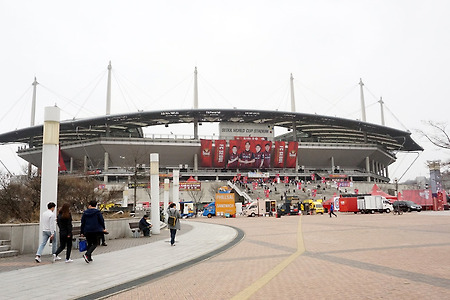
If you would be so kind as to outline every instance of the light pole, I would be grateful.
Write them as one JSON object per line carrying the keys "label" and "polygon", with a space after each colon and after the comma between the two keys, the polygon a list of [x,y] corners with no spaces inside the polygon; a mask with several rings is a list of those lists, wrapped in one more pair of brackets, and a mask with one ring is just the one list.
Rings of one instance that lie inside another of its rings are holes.
{"label": "light pole", "polygon": [[398,200],[398,179],[396,178],[394,179],[395,187],[395,194],[397,198],[397,202]]}

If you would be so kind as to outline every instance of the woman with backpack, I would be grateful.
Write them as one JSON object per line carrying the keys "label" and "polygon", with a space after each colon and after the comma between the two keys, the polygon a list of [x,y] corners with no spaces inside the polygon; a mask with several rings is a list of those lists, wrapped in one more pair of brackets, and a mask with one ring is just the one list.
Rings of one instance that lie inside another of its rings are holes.
{"label": "woman with backpack", "polygon": [[180,228],[180,220],[181,216],[180,212],[176,208],[176,204],[172,202],[169,206],[168,211],[168,227],[170,230],[171,242],[170,240],[171,246],[175,246],[175,239],[176,231],[181,229]]}

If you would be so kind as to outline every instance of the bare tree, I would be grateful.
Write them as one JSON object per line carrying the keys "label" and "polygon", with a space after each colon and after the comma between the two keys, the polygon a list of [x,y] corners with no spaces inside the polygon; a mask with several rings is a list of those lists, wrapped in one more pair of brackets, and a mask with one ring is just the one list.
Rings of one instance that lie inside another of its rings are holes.
{"label": "bare tree", "polygon": [[221,186],[223,186],[223,184],[219,183],[211,183],[209,189],[211,195],[215,195],[218,191]]}
{"label": "bare tree", "polygon": [[445,123],[430,121],[426,121],[425,123],[430,130],[431,131],[428,131],[418,130],[418,132],[428,139],[432,144],[440,148],[446,149],[450,149],[450,137],[448,132],[447,134],[446,128],[447,124]]}
{"label": "bare tree", "polygon": [[203,198],[204,194],[203,190],[188,190],[186,191],[188,195],[192,200],[194,204],[194,206],[198,207],[198,203],[200,203],[202,198]]}

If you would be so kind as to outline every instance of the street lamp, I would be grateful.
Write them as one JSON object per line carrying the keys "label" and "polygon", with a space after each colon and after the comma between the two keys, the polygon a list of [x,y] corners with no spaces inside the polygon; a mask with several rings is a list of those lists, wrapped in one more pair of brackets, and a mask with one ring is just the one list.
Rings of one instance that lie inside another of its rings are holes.
{"label": "street lamp", "polygon": [[395,194],[397,198],[398,201],[398,179],[396,178],[394,179],[395,187]]}

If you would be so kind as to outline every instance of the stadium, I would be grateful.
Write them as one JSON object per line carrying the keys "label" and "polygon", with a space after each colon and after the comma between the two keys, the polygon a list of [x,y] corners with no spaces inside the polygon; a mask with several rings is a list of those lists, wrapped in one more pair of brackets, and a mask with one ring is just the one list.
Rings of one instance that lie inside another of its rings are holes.
{"label": "stadium", "polygon": [[[192,178],[201,181],[224,181],[243,176],[247,180],[285,178],[303,180],[320,179],[348,182],[370,182],[389,183],[388,166],[396,161],[396,153],[424,150],[411,137],[410,132],[362,121],[322,115],[295,112],[295,101],[291,95],[292,111],[235,109],[200,109],[194,92],[194,109],[143,111],[112,115],[108,113],[111,100],[107,98],[107,114],[93,118],[66,120],[60,122],[60,174],[97,176],[106,184],[130,182],[132,176],[138,171],[142,178],[148,178],[150,153],[159,153],[160,175],[169,177],[174,169],[180,170],[180,182]],[[19,147],[17,154],[31,165],[41,168],[43,125],[37,125],[0,134],[0,144],[19,143],[27,146]],[[192,130],[192,134],[177,135],[147,134],[157,126],[168,126],[181,125]],[[198,127],[208,123],[218,124],[219,133],[208,136],[198,136]],[[233,155],[238,157],[235,164],[229,162]],[[275,135],[275,131],[280,128],[284,130],[283,134]],[[262,149],[266,151],[265,155],[257,153]],[[247,158],[242,158],[244,151],[248,152]],[[198,91],[196,76],[194,90]],[[364,105],[362,96],[362,110]]]}

